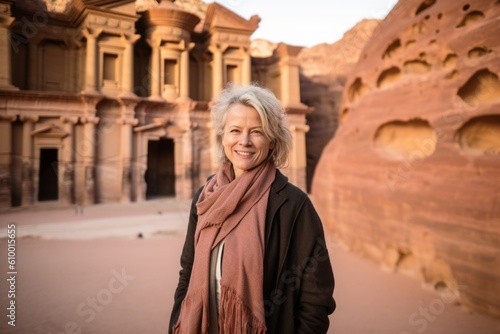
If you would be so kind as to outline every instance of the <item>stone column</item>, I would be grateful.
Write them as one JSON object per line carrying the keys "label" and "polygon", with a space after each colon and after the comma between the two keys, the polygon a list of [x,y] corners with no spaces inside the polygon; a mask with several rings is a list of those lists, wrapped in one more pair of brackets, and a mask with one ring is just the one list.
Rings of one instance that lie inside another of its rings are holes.
{"label": "stone column", "polygon": [[60,118],[63,124],[64,130],[68,135],[63,138],[60,169],[62,189],[60,198],[63,203],[67,204],[71,204],[75,203],[74,183],[75,173],[74,149],[75,141],[75,126],[78,122],[78,116],[64,116]]}
{"label": "stone column", "polygon": [[127,36],[122,33],[121,40],[125,47],[123,58],[123,70],[121,86],[121,96],[130,97],[134,97],[135,95],[133,91],[133,76],[134,72],[133,53],[133,46],[136,41],[140,38],[140,35],[135,35]]}
{"label": "stone column", "polygon": [[134,201],[140,202],[145,200],[146,190],[146,183],[144,178],[147,164],[147,139],[146,142],[143,138],[143,133],[140,131],[136,131],[135,142],[135,153],[132,179],[133,177],[133,189],[135,193]]}
{"label": "stone column", "polygon": [[242,74],[242,85],[246,85],[250,83],[251,81],[251,58],[249,48],[242,48],[243,53]]}
{"label": "stone column", "polygon": [[75,203],[81,205],[88,205],[95,203],[95,160],[96,140],[95,131],[96,125],[99,121],[99,118],[95,116],[96,112],[96,106],[102,97],[93,95],[83,95],[84,102],[82,107],[84,115],[80,117],[81,126],[79,136],[76,140],[75,147]]}
{"label": "stone column", "polygon": [[73,167],[73,185],[74,203],[78,205],[82,205],[83,203],[84,186],[85,180],[84,174],[83,159],[83,152],[85,149],[85,144],[83,140],[82,132],[83,126],[81,123],[77,123],[74,128],[75,140],[74,144]]}
{"label": "stone column", "polygon": [[133,196],[132,192],[133,182],[132,177],[133,173],[132,158],[132,126],[138,125],[138,119],[134,119],[134,109],[137,104],[137,100],[123,101],[123,109],[122,116],[116,121],[121,127],[120,131],[121,133],[121,168],[122,172],[121,177],[121,202],[126,203],[130,202]]}
{"label": "stone column", "polygon": [[95,132],[96,125],[99,119],[96,117],[88,116],[84,122],[84,141],[87,145],[84,151],[83,160],[83,164],[85,176],[84,180],[85,184],[85,189],[83,199],[83,205],[94,204],[95,200],[95,151],[96,147]]}
{"label": "stone column", "polygon": [[[142,149],[141,145],[142,136],[141,138],[142,133],[135,126],[132,130],[132,136],[131,141],[132,145],[131,164],[131,197],[132,201],[139,201],[143,198],[141,196],[140,181],[140,168]],[[145,125],[146,112],[143,107],[136,108],[135,112],[135,116],[137,120],[137,125],[141,126]]]}
{"label": "stone column", "polygon": [[222,89],[223,85],[223,57],[222,55],[223,51],[221,47],[217,45],[213,45],[208,48],[213,53],[212,78],[212,99],[216,98],[220,93]]}
{"label": "stone column", "polygon": [[190,102],[185,103],[179,103],[178,106],[179,114],[177,119],[177,123],[180,131],[174,138],[175,151],[175,155],[176,193],[176,198],[188,199],[192,197],[193,193],[193,129],[197,126],[190,120],[190,113],[194,108],[195,103]]}
{"label": "stone column", "polygon": [[300,79],[298,55],[303,47],[298,47],[281,44],[278,48],[278,52],[280,56],[280,61],[279,63],[281,75],[281,80],[280,84],[281,90],[281,101],[286,106],[303,106],[300,97]]}
{"label": "stone column", "polygon": [[136,119],[135,121],[124,119],[119,119],[122,123],[121,130],[121,149],[122,163],[121,202],[126,203],[130,202],[131,198],[131,172],[132,134],[132,126],[137,124]]}
{"label": "stone column", "polygon": [[97,69],[97,64],[98,64],[96,60],[97,56],[97,40],[98,36],[102,33],[102,29],[96,29],[92,31],[88,28],[83,29],[83,33],[87,40],[86,51],[85,79],[85,88],[84,93],[89,94],[94,94],[98,93],[97,86],[97,79],[96,75]]}
{"label": "stone column", "polygon": [[300,76],[299,69],[298,60],[294,59],[289,59],[287,65],[284,69],[288,76],[289,80],[287,84],[287,89],[286,89],[288,101],[288,105],[298,106],[303,104],[301,103],[300,84]]}
{"label": "stone column", "polygon": [[216,137],[216,132],[211,121],[207,122],[207,127],[209,134],[209,142],[210,156],[211,158],[209,162],[211,173],[214,173],[217,169],[219,165],[218,157],[216,153],[215,147]]}
{"label": "stone column", "polygon": [[29,206],[35,203],[35,197],[34,172],[33,159],[34,155],[33,148],[33,139],[32,134],[34,127],[34,123],[38,121],[39,116],[28,116],[24,115],[19,118],[23,122],[22,147],[22,187],[21,206]]}
{"label": "stone column", "polygon": [[289,88],[291,81],[290,73],[289,68],[287,65],[286,61],[282,61],[281,63],[280,61],[280,75],[281,73],[280,80],[281,78],[280,87],[281,94],[280,98],[283,104],[286,105],[290,104],[290,95]]}
{"label": "stone column", "polygon": [[185,191],[185,187],[184,183],[185,183],[184,163],[183,158],[184,158],[183,139],[181,136],[176,136],[173,138],[174,144],[174,159],[175,181],[175,192],[176,198],[182,198]]}
{"label": "stone column", "polygon": [[12,133],[12,124],[16,119],[16,115],[0,115],[0,132],[2,135],[2,140],[0,140],[0,208],[6,208],[11,207],[11,167],[12,145],[11,139]]}
{"label": "stone column", "polygon": [[292,134],[293,140],[293,148],[290,153],[289,160],[289,165],[287,175],[292,183],[296,185],[303,190],[307,192],[306,169],[306,150],[305,143],[306,145],[305,136],[309,130],[309,126],[305,124],[305,119],[303,116],[295,115],[295,116],[304,118],[303,122],[299,122],[295,124],[290,125],[290,129]]}
{"label": "stone column", "polygon": [[186,101],[190,100],[189,93],[189,46],[186,45],[186,48],[181,52],[180,63],[180,81],[179,100]]}
{"label": "stone column", "polygon": [[149,41],[149,43],[152,48],[151,59],[151,90],[150,99],[157,100],[161,100],[161,84],[160,80],[161,74],[160,72],[161,66],[160,62],[161,58],[160,51],[161,39],[154,39]]}
{"label": "stone column", "polygon": [[11,62],[11,50],[10,37],[9,26],[16,19],[10,16],[10,6],[6,4],[1,6],[6,6],[4,10],[0,15],[0,52],[2,60],[0,63],[0,89],[5,90],[17,90],[18,88],[12,85],[11,70],[12,67]]}

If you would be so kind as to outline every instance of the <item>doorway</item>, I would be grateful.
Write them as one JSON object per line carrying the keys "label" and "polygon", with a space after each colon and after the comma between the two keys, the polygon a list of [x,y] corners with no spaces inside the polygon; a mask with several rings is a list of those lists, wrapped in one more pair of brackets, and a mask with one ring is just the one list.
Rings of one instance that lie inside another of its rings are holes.
{"label": "doorway", "polygon": [[59,186],[58,177],[58,149],[50,148],[41,148],[40,151],[39,178],[38,187],[38,201],[51,201],[58,200],[58,190]]}
{"label": "doorway", "polygon": [[161,197],[166,197],[175,196],[175,174],[174,151],[174,142],[172,139],[162,138],[158,140],[149,140],[148,145],[147,170],[146,169],[145,180],[147,185],[146,192],[146,199],[151,199]]}

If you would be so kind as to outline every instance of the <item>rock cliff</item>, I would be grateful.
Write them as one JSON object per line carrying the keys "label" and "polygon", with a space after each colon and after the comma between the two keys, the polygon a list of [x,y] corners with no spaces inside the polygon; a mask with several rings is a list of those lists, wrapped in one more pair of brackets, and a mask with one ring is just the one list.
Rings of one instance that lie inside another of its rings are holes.
{"label": "rock cliff", "polygon": [[307,182],[309,190],[316,165],[321,155],[322,150],[333,136],[338,125],[338,116],[342,93],[345,85],[346,78],[357,62],[363,48],[375,29],[379,25],[379,20],[363,20],[346,32],[341,40],[332,44],[322,44],[309,48],[303,48],[299,56],[301,75],[300,81],[302,102],[314,108],[314,112],[308,115],[307,120],[310,130],[306,135],[307,155]]}
{"label": "rock cliff", "polygon": [[451,0],[401,0],[380,24],[363,50],[359,61],[347,79],[339,115],[342,120],[334,138],[325,148],[314,177],[312,191],[319,212],[328,227],[350,250],[366,255],[389,269],[414,276],[439,290],[448,292],[458,300],[483,312],[500,316],[500,181],[500,41],[500,0],[457,1]]}

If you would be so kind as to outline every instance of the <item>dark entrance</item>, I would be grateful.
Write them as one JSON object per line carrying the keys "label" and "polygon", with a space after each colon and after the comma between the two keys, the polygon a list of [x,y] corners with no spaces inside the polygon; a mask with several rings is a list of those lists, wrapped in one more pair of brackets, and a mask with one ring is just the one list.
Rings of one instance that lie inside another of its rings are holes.
{"label": "dark entrance", "polygon": [[47,201],[58,200],[58,149],[48,148],[40,150],[39,180],[38,185],[38,201]]}
{"label": "dark entrance", "polygon": [[174,143],[172,139],[167,139],[163,138],[155,141],[151,140],[148,143],[148,163],[147,170],[145,175],[147,187],[146,194],[146,199],[150,199],[160,197],[175,196],[175,176],[174,153]]}

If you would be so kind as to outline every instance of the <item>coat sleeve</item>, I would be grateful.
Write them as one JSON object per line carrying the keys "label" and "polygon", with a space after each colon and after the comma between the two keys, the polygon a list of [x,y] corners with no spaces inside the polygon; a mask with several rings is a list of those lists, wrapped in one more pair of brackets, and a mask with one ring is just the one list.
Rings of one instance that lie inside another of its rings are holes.
{"label": "coat sleeve", "polygon": [[297,327],[297,333],[308,333],[312,334],[327,333],[329,325],[329,320],[328,316],[335,310],[335,302],[333,298],[334,282],[333,272],[326,243],[322,224],[320,219],[309,198],[308,197],[305,201],[298,214],[296,224],[298,235],[307,236],[308,240],[303,240],[295,247],[301,247],[300,243],[305,246],[307,252],[302,255],[299,263],[301,270],[301,281],[300,288],[298,292],[298,306],[296,323]]}
{"label": "coat sleeve", "polygon": [[169,333],[172,333],[172,328],[175,324],[179,316],[182,302],[186,295],[189,285],[194,257],[194,237],[198,220],[196,204],[202,189],[201,187],[194,196],[191,206],[189,219],[185,242],[183,248],[180,260],[181,269],[179,273],[179,280],[174,297],[174,303],[170,319],[169,328]]}

